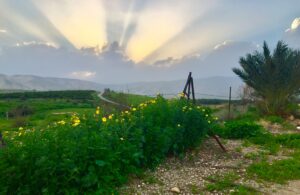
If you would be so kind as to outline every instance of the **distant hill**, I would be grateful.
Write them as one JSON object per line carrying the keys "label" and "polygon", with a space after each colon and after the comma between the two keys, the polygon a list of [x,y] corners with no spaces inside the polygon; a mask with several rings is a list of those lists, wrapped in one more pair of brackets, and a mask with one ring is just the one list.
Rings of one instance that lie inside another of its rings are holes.
{"label": "distant hill", "polygon": [[[237,77],[224,77],[218,76],[214,77],[194,79],[194,85],[196,93],[196,98],[220,99],[227,99],[229,92],[229,87],[232,86],[232,96],[237,97],[240,89],[243,84],[241,80]],[[126,85],[116,85],[110,86],[110,88],[118,91],[122,91],[128,93],[147,95],[155,95],[158,93],[171,97],[177,94],[183,90],[186,80],[176,80],[174,81],[147,82],[134,83]]]}
{"label": "distant hill", "polygon": [[90,89],[97,90],[102,90],[104,89],[104,85],[87,81],[73,79],[57,78],[51,78],[35,76],[27,75],[17,75],[9,76],[1,74],[0,75],[0,90],[36,90],[40,91],[53,90],[86,90]]}
{"label": "distant hill", "polygon": [[[164,94],[168,97],[176,96],[175,95],[182,91],[186,81],[184,80],[165,81],[151,82],[142,82],[125,84],[113,85],[108,85],[102,84],[86,81],[73,79],[57,78],[51,78],[35,76],[25,75],[20,75],[8,76],[0,74],[0,90],[36,90],[40,91],[55,90],[97,90],[101,91],[107,88],[117,91],[121,91],[125,93],[139,94],[146,95],[155,95],[158,93]],[[239,89],[242,84],[239,78],[235,77],[210,77],[206,78],[194,79],[194,84],[197,98],[203,98],[224,99],[228,97],[229,87],[232,86],[232,94],[235,98],[238,94]]]}

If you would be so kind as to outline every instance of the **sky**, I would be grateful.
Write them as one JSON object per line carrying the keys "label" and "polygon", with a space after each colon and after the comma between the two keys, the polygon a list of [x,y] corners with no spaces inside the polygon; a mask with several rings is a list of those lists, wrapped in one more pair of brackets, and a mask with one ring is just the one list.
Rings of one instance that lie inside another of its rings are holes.
{"label": "sky", "polygon": [[278,40],[283,40],[293,48],[300,49],[300,0],[152,0],[10,0],[0,0],[0,74],[12,75],[17,74],[25,74],[52,77],[74,78],[103,83],[126,83],[142,81],[150,81],[173,80],[185,78],[189,71],[193,71],[194,77],[234,76],[231,69],[238,66],[239,57],[260,49],[263,41],[267,41],[271,48],[275,46]]}

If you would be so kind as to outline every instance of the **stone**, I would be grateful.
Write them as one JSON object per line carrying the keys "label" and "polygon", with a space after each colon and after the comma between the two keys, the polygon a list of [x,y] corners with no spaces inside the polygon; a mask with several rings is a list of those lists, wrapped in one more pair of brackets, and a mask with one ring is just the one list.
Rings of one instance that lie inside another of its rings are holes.
{"label": "stone", "polygon": [[292,121],[296,118],[292,115],[290,115],[289,118],[290,121]]}
{"label": "stone", "polygon": [[176,193],[180,193],[180,189],[177,187],[173,187],[173,189],[172,187],[170,191]]}

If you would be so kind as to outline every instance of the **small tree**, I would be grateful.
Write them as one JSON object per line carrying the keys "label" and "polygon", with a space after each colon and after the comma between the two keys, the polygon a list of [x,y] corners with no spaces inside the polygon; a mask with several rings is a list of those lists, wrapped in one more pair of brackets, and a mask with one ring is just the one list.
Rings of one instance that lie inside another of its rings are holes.
{"label": "small tree", "polygon": [[291,49],[281,41],[279,41],[272,55],[266,41],[263,45],[263,52],[259,52],[257,51],[252,54],[247,54],[247,56],[240,58],[239,62],[242,68],[243,69],[233,68],[233,72],[239,76],[248,86],[254,89],[260,100],[262,110],[269,114],[281,114],[279,115],[287,114],[288,110],[288,106],[292,99],[299,92],[300,86],[300,51]]}

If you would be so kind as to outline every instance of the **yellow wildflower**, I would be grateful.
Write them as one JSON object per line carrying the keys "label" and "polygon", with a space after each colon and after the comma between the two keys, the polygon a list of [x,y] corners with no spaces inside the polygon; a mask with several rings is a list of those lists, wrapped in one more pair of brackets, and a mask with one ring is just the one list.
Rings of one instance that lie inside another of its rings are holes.
{"label": "yellow wildflower", "polygon": [[22,129],[23,131],[23,127],[19,127],[20,132]]}
{"label": "yellow wildflower", "polygon": [[107,118],[112,119],[113,117],[113,115],[109,115],[109,117]]}
{"label": "yellow wildflower", "polygon": [[62,121],[57,122],[57,124],[64,125],[65,125],[66,122],[64,120],[60,120]]}
{"label": "yellow wildflower", "polygon": [[102,117],[102,122],[104,122],[104,124],[107,120],[107,118],[106,117]]}
{"label": "yellow wildflower", "polygon": [[132,111],[136,111],[137,109],[136,108],[132,108]]}
{"label": "yellow wildflower", "polygon": [[78,117],[75,115],[73,115],[72,118],[72,124],[73,122],[72,126],[74,126],[74,127],[79,125],[81,121],[80,121],[79,117]]}
{"label": "yellow wildflower", "polygon": [[182,92],[177,95],[180,97],[184,97],[186,95]]}

